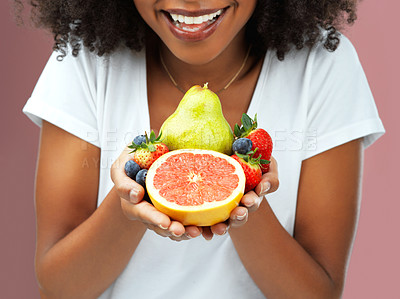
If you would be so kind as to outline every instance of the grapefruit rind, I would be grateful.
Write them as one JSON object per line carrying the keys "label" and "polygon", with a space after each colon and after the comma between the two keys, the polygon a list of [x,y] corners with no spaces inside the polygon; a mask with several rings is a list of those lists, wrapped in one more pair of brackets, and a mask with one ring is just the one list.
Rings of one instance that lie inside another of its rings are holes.
{"label": "grapefruit rind", "polygon": [[[154,206],[159,210],[171,218],[180,222],[184,225],[210,226],[228,219],[232,210],[238,205],[244,193],[245,187],[245,174],[240,164],[234,159],[229,156],[222,153],[210,150],[192,149],[181,149],[172,151],[163,155],[155,161],[148,171],[146,178],[146,188],[149,196]],[[239,179],[237,187],[232,192],[226,199],[220,201],[206,202],[200,205],[186,206],[179,205],[169,201],[159,194],[159,190],[154,187],[154,178],[157,168],[171,156],[176,155],[181,153],[208,154],[222,158],[226,160],[236,168],[233,174],[237,175]]]}

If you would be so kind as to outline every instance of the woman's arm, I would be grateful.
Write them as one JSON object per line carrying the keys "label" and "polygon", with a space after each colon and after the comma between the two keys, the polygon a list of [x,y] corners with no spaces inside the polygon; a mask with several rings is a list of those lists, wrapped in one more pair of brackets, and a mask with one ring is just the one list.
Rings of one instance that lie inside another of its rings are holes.
{"label": "woman's arm", "polygon": [[44,121],[42,128],[37,170],[35,199],[36,203],[37,231],[37,242],[35,262],[37,278],[43,298],[96,298],[114,281],[126,265],[142,237],[146,227],[138,221],[129,221],[121,211],[121,201],[114,187],[97,210],[96,210],[100,162],[100,149]]}
{"label": "woman's arm", "polygon": [[289,235],[278,221],[268,203],[264,200],[257,212],[250,215],[247,223],[241,228],[229,230],[231,237],[243,263],[251,276],[264,294],[269,298],[325,298],[340,298],[343,288],[347,266],[355,233],[359,210],[361,177],[362,171],[362,148],[360,140],[355,140],[303,161],[299,186],[294,239]]}

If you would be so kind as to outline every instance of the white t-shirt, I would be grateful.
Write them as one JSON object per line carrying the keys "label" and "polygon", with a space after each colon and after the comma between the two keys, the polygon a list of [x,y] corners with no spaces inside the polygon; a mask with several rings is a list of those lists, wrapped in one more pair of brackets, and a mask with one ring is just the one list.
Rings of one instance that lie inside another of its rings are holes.
{"label": "white t-shirt", "polygon": [[[250,117],[257,113],[259,125],[270,133],[274,142],[273,156],[277,159],[279,166],[280,189],[267,197],[268,201],[283,227],[292,235],[294,228],[298,185],[302,161],[329,149],[362,136],[365,149],[385,132],[380,119],[367,81],[354,48],[346,37],[342,37],[340,47],[332,54],[319,45],[312,49],[292,50],[282,62],[277,60],[275,53],[270,50],[266,55],[254,94],[248,110]],[[108,58],[97,57],[83,48],[78,57],[66,56],[62,62],[56,61],[57,53],[53,53],[23,111],[40,127],[42,118],[101,148],[101,163],[98,203],[99,205],[113,186],[109,174],[111,164],[119,155],[126,144],[130,143],[135,136],[149,130],[150,126],[146,87],[146,71],[145,52],[135,53],[125,48],[120,49]],[[222,298],[255,299],[264,297],[243,266],[228,234],[214,237],[212,241],[205,241],[202,237],[180,242],[161,237],[148,229],[127,266],[118,278],[99,298],[105,299],[158,298]]]}

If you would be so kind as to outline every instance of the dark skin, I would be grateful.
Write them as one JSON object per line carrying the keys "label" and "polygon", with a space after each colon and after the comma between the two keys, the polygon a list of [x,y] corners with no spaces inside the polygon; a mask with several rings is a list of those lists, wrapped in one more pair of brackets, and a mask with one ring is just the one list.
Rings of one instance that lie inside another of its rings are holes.
{"label": "dark skin", "polygon": [[[147,51],[147,55],[148,59],[146,60],[148,71],[147,83],[148,101],[150,108],[151,127],[157,130],[169,116],[174,112],[184,94],[177,88],[172,83],[164,68],[160,68],[161,64],[159,57],[158,46],[159,41],[153,36],[148,42],[150,46]],[[263,57],[250,56],[245,66],[233,84],[227,89],[218,93],[221,103],[224,115],[229,124],[233,128],[235,124],[240,122],[242,114],[247,111],[252,96],[255,89],[258,77],[262,67]],[[236,61],[236,67],[229,68],[225,75],[224,82],[228,83],[239,69],[247,53],[243,53],[242,57]],[[169,64],[167,64],[168,69],[175,80],[177,80],[179,71],[173,73],[173,68],[170,69]],[[197,81],[194,79],[192,84],[204,85],[204,78]],[[220,91],[226,84],[217,87]],[[215,92],[217,89],[212,88],[212,81],[209,86]],[[193,85],[188,85],[187,89],[191,87]]]}
{"label": "dark skin", "polygon": [[[130,221],[131,215],[124,215],[125,211],[130,209],[131,205],[117,194],[117,187],[113,189],[97,210],[96,203],[99,169],[98,164],[89,162],[89,167],[82,168],[84,161],[98,161],[100,153],[98,148],[44,121],[42,132],[38,167],[36,199],[38,232],[36,262],[36,268],[43,298],[71,298],[96,298],[114,280],[123,269],[140,241],[146,227],[138,221]],[[156,115],[165,115],[165,118],[173,112],[182,95],[171,83],[169,78],[159,64],[150,59],[148,63],[148,84],[151,124],[152,128],[159,128],[164,120]],[[236,83],[221,95],[221,99],[229,99],[229,95],[242,90],[241,97],[244,101],[222,101],[225,116],[232,126],[247,108],[261,68],[261,61],[251,57]],[[160,219],[155,216],[146,220],[146,224],[159,233],[178,240],[187,239],[174,237],[171,232],[181,235],[178,227],[175,231],[174,222],[168,223],[170,229],[167,234],[162,230],[149,222],[156,222]],[[206,239],[211,239],[213,234],[209,228],[201,229],[190,227],[185,229],[194,237],[202,233]],[[54,174],[53,167],[56,160],[64,162],[62,175]],[[216,226],[216,232],[221,234],[227,229]],[[66,177],[70,178],[67,185],[71,187],[65,193]],[[63,150],[53,151],[54,144],[60,146]],[[235,105],[242,105],[241,112],[234,108]],[[101,264],[91,263],[91,261],[102,260]],[[242,85],[254,87],[243,90]],[[148,209],[147,203],[138,204]],[[87,277],[97,277],[89,282]],[[127,208],[121,209],[120,203]],[[110,242],[103,243],[104,238]],[[148,57],[155,54],[149,52]],[[83,180],[85,188],[81,188]],[[52,172],[51,178],[46,177]],[[67,251],[68,259],[64,258]],[[116,252],[114,257],[110,252]],[[104,277],[98,274],[104,272]],[[66,276],[69,283],[65,283]],[[149,91],[161,91],[155,93]],[[54,288],[57,292],[53,293]]]}
{"label": "dark skin", "polygon": [[[128,220],[126,213],[133,205],[120,198],[118,186],[112,190],[100,207],[96,210],[98,166],[93,163],[82,171],[82,160],[99,159],[99,149],[46,122],[43,126],[38,168],[36,201],[38,224],[38,235],[36,264],[39,282],[43,284],[43,298],[62,298],[59,293],[64,293],[65,298],[95,298],[115,279],[125,266],[145,231],[145,226],[139,221]],[[362,154],[360,142],[356,140],[318,155],[303,162],[299,191],[295,231],[295,238],[291,237],[278,222],[265,200],[257,211],[249,214],[247,224],[238,228],[231,227],[229,232],[241,259],[260,289],[270,298],[338,298],[342,290],[345,271],[354,234],[358,212]],[[52,164],[64,162],[64,176],[54,174]],[[277,175],[269,178],[273,186],[277,186]],[[238,115],[226,112],[227,119],[234,119]],[[53,147],[56,142],[61,150],[54,152]],[[147,222],[157,222],[157,215],[151,218]],[[169,84],[168,77],[164,75],[163,84]],[[192,237],[200,233],[191,230]],[[341,168],[337,167],[337,161],[341,161]],[[82,152],[82,143],[87,149]],[[169,230],[174,230],[172,222]],[[164,96],[159,102],[167,100]],[[103,260],[100,265],[96,260]],[[53,295],[51,290],[57,290]]]}
{"label": "dark skin", "polygon": [[[126,265],[147,228],[162,236],[184,242],[189,237],[198,237],[202,234],[207,239],[227,231],[227,223],[221,223],[209,228],[185,227],[177,221],[173,221],[146,202],[140,201],[143,196],[143,189],[125,175],[121,167],[128,158],[125,150],[112,167],[111,174],[115,186],[96,210],[99,164],[89,163],[89,167],[82,167],[84,161],[99,161],[100,149],[44,121],[41,137],[36,187],[37,238],[36,271],[43,298],[96,298],[116,279]],[[355,140],[303,161],[299,186],[294,238],[287,233],[275,217],[267,201],[263,201],[258,209],[258,202],[262,183],[269,182],[271,186],[270,192],[276,191],[279,184],[276,160],[272,161],[270,172],[263,176],[263,181],[252,191],[245,195],[240,206],[231,213],[229,234],[244,265],[262,292],[269,298],[339,298],[343,289],[343,283],[358,216],[362,162],[361,141]],[[172,53],[161,43],[161,49],[164,59],[175,79],[186,89],[195,83],[208,81],[215,90],[222,89],[240,66],[248,47],[241,29],[229,43],[215,41],[210,48],[213,58],[200,49],[197,55],[189,56],[193,49],[186,48],[165,37],[176,53]],[[157,129],[168,115],[172,113],[182,95],[173,85],[160,64],[154,58],[147,65],[151,127]],[[257,81],[262,61],[252,56],[236,82],[220,95],[225,117],[232,126],[247,109]],[[250,1],[240,1],[247,10],[246,16],[251,12]],[[54,173],[54,165],[59,165],[64,171]],[[148,5],[148,1],[138,0],[139,4]],[[231,3],[220,0],[223,5]],[[253,205],[247,209],[244,204]],[[240,221],[236,216],[243,216]]]}
{"label": "dark skin", "polygon": [[[120,199],[114,187],[97,210],[96,202],[99,172],[99,164],[89,162],[87,167],[82,167],[84,161],[94,161],[100,157],[100,149],[74,136],[51,124],[44,122],[42,128],[36,182],[35,200],[36,204],[37,234],[35,265],[37,278],[42,298],[96,298],[111,282],[122,271],[145,231],[145,226],[141,223],[128,220],[122,212]],[[54,171],[54,166],[57,160],[62,163],[63,173]],[[60,147],[56,152],[54,149],[54,144]],[[103,268],[102,264],[107,266]]]}
{"label": "dark skin", "polygon": [[[273,298],[289,298],[295,289],[298,294],[304,294],[299,298],[327,298],[340,296],[343,287],[345,271],[355,230],[358,212],[359,184],[361,177],[361,145],[359,139],[306,160],[303,164],[299,190],[296,222],[294,239],[284,230],[277,220],[267,202],[263,203],[257,212],[250,215],[248,224],[237,229],[230,230],[230,235],[241,258],[248,270],[260,287],[264,286],[266,296]],[[251,99],[263,60],[252,57],[243,75],[239,77],[239,82],[220,94],[220,98],[225,116],[232,127],[240,118],[237,105],[245,112]],[[157,68],[157,62],[148,66],[153,69],[154,79],[149,78],[148,84],[155,87],[162,83],[163,89],[154,88],[150,95],[157,95],[157,91],[168,89],[162,98],[163,92],[149,100],[153,108],[150,112],[153,127],[162,126],[156,116],[167,110],[167,116],[175,110],[168,106],[165,95],[179,96],[180,91],[173,86],[164,70]],[[291,291],[286,278],[291,276],[297,280],[309,277],[302,282],[306,285],[295,285]],[[274,268],[273,264],[276,263],[276,268],[288,267],[280,275],[274,271],[266,273],[260,260],[265,262],[265,268]],[[256,246],[260,240],[254,233],[264,231],[269,232],[264,239],[264,246]],[[292,254],[301,256],[298,262],[286,258]],[[318,285],[313,289],[311,281],[318,281]],[[291,292],[280,294],[286,287]],[[337,161],[341,161],[341,168],[337,167]],[[281,240],[281,246],[277,246],[277,240]],[[293,266],[294,261],[299,263],[297,267]],[[270,258],[261,259],[269,254]],[[333,181],[327,186],[326,181]],[[319,257],[316,261],[313,256]],[[268,248],[268,254],[264,251]]]}
{"label": "dark skin", "polygon": [[343,289],[346,270],[359,212],[360,186],[362,167],[362,153],[360,140],[355,140],[303,161],[300,179],[294,238],[289,235],[278,222],[268,203],[264,201],[256,213],[250,215],[248,223],[240,229],[234,229],[230,231],[230,235],[243,262],[252,277],[263,292],[269,298],[340,298]]}

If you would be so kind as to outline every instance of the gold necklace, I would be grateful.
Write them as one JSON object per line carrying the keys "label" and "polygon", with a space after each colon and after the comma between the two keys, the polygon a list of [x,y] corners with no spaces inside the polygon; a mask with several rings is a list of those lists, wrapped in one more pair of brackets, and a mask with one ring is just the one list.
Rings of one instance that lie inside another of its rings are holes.
{"label": "gold necklace", "polygon": [[[247,51],[246,55],[242,64],[238,71],[236,73],[228,83],[221,89],[214,93],[219,93],[227,89],[233,83],[240,73],[244,67],[248,59],[252,45],[250,45]],[[164,61],[160,51],[159,53],[161,62],[163,66],[164,70],[165,70],[174,86],[184,94],[187,92],[182,88],[182,87],[178,85],[176,81],[171,74],[168,69]]]}

